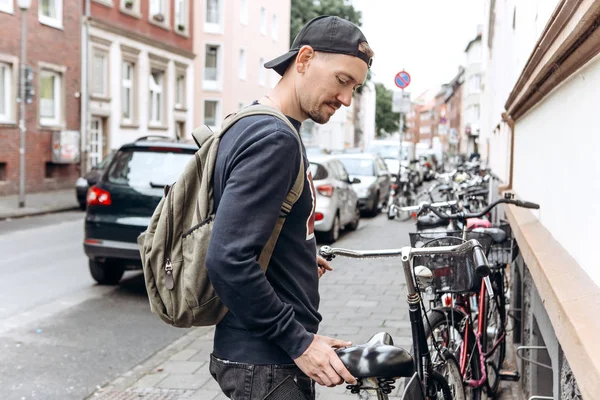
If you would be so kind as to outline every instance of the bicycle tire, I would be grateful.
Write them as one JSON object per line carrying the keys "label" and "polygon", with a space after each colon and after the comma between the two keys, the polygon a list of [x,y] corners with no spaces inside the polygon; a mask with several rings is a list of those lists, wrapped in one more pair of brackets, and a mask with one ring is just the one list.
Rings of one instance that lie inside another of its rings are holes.
{"label": "bicycle tire", "polygon": [[[482,348],[485,354],[491,351],[494,345],[504,333],[504,338],[498,344],[495,350],[486,360],[487,383],[486,384],[489,397],[494,397],[497,393],[500,381],[499,376],[499,372],[501,368],[505,357],[506,349],[506,312],[503,286],[504,277],[501,271],[496,271],[489,276],[494,292],[494,300],[492,304],[486,292],[484,303],[486,312],[480,313],[480,317],[484,318],[483,325],[483,332],[481,332]],[[488,329],[490,320],[493,320],[496,326]]]}
{"label": "bicycle tire", "polygon": [[[426,389],[428,399],[445,400],[454,400],[451,390],[445,377],[440,373],[432,369],[429,374],[428,386]],[[439,393],[441,389],[442,398],[439,398]]]}
{"label": "bicycle tire", "polygon": [[446,349],[443,350],[445,361],[438,365],[434,366],[434,370],[444,376],[451,394],[451,399],[456,400],[466,400],[466,397],[464,385],[460,371],[460,367],[455,357]]}
{"label": "bicycle tire", "polygon": [[[465,316],[461,311],[451,308],[443,308],[437,309],[431,311],[428,317],[429,323],[425,322],[425,334],[428,341],[432,340],[432,333],[445,326],[452,325],[453,329],[460,334],[461,343],[464,333],[465,326],[461,322]],[[481,375],[480,356],[479,349],[476,343],[476,337],[472,329],[470,329],[467,337],[468,343],[467,350],[468,364],[462,381],[470,380],[481,380]],[[468,400],[481,400],[483,385],[477,388],[469,386],[465,383],[465,398]],[[459,348],[442,343],[458,361],[460,366],[461,360],[461,353]]]}

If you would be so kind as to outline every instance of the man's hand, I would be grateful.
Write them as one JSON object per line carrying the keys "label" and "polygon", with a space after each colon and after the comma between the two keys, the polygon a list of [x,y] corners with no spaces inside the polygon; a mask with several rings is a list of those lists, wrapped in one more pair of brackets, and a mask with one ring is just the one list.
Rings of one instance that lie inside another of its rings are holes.
{"label": "man's hand", "polygon": [[334,269],[329,265],[328,261],[319,255],[317,255],[317,262],[319,274],[319,278],[321,278],[327,271],[331,271]]}
{"label": "man's hand", "polygon": [[323,336],[314,335],[313,341],[301,356],[294,360],[297,366],[308,376],[320,385],[331,387],[342,384],[344,381],[349,384],[357,384],[356,380],[345,367],[333,349],[349,346],[351,342],[344,341]]}

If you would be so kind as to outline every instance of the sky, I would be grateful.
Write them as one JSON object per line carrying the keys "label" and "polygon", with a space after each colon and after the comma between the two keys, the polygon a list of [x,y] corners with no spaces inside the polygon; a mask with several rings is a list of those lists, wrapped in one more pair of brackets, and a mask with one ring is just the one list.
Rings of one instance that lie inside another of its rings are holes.
{"label": "sky", "polygon": [[404,69],[411,75],[411,82],[406,91],[410,92],[413,100],[420,94],[427,90],[448,82],[457,74],[459,65],[464,65],[465,56],[464,51],[469,41],[476,37],[478,24],[484,24],[483,6],[484,0],[351,0],[354,7],[362,12],[362,30],[375,53],[372,69],[373,81],[383,83],[388,89],[399,90],[394,83],[395,74]]}

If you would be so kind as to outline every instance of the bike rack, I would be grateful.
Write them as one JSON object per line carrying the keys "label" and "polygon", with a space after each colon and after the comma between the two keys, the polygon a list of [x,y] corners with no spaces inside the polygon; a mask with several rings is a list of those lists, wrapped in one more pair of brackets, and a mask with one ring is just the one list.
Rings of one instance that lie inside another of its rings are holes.
{"label": "bike rack", "polygon": [[[531,359],[524,358],[520,353],[521,351],[528,350],[547,350],[547,347],[543,346],[519,346],[516,351],[516,354],[518,358],[526,362],[528,362],[539,366],[544,368],[551,369],[552,371],[552,366],[535,361]],[[540,399],[545,399],[548,397],[537,397]]]}

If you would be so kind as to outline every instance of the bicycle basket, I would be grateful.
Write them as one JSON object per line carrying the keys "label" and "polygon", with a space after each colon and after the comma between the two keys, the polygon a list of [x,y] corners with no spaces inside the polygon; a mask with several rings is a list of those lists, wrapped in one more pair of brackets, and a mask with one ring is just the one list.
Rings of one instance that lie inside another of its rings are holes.
{"label": "bicycle basket", "polygon": [[503,230],[506,234],[506,239],[500,243],[492,243],[488,257],[488,261],[491,268],[496,267],[503,267],[513,262],[516,258],[518,254],[518,248],[516,240],[512,236],[512,231],[509,224],[503,224],[495,226],[495,227]]}
{"label": "bicycle basket", "polygon": [[[426,232],[409,233],[411,246],[414,247],[432,247],[427,244],[433,240],[448,237],[453,237],[462,238],[462,231],[428,231]],[[478,241],[487,255],[490,251],[493,241],[492,237],[489,235],[484,233],[468,231],[467,234],[467,240],[474,239]],[[459,244],[463,242],[457,242],[454,244]]]}
{"label": "bicycle basket", "polygon": [[[413,257],[413,266],[423,265],[431,270],[433,274],[433,287],[437,293],[472,293],[477,291],[480,280],[476,275],[471,251],[466,251],[461,253],[438,255],[426,255]],[[447,236],[435,239],[430,239],[423,247],[451,246],[458,245],[464,242],[460,237]]]}

